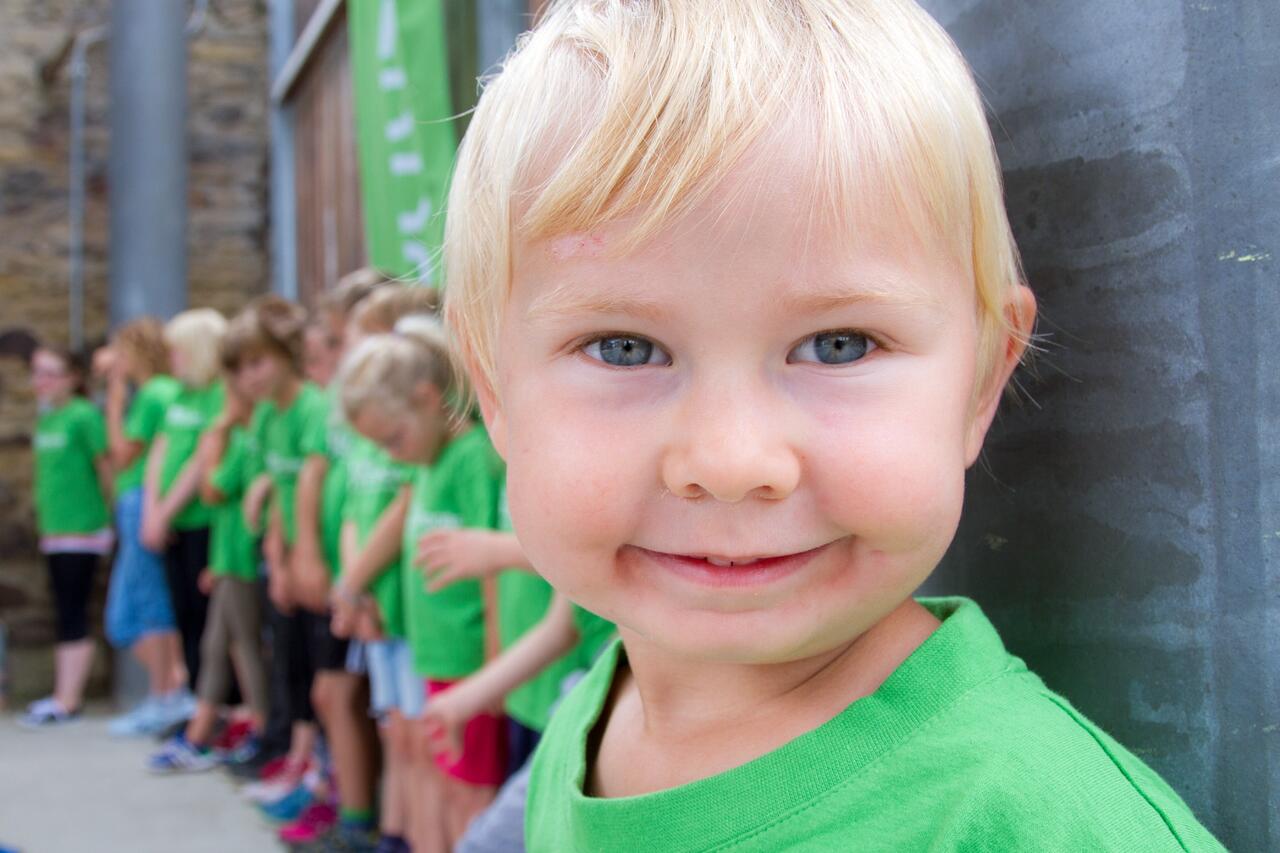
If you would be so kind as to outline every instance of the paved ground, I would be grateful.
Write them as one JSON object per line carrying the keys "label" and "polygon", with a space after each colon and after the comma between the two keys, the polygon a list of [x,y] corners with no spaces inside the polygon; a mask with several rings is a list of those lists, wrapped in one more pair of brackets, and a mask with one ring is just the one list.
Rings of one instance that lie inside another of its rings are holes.
{"label": "paved ground", "polygon": [[177,777],[152,777],[142,769],[144,758],[154,746],[151,741],[120,741],[107,736],[105,713],[91,715],[82,722],[56,731],[29,732],[17,726],[13,713],[0,715],[0,848],[15,847],[23,853],[216,853],[277,853],[280,849],[268,825],[239,796],[231,779],[220,771]]}

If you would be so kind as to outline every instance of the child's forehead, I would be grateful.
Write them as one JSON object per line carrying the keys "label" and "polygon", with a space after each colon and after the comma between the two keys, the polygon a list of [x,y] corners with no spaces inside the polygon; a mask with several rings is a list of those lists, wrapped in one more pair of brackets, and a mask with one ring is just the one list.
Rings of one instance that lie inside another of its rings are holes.
{"label": "child's forehead", "polygon": [[[642,210],[616,218],[607,218],[587,228],[531,237],[517,235],[512,261],[516,275],[533,255],[553,266],[576,261],[607,263],[645,255],[660,262],[665,254],[673,265],[691,260],[671,251],[685,234],[699,235],[692,247],[701,256],[731,260],[764,238],[795,267],[830,264],[835,256],[873,250],[882,255],[896,251],[921,255],[956,242],[930,225],[923,226],[921,191],[912,186],[894,181],[894,174],[870,173],[858,185],[836,194],[824,185],[824,175],[812,137],[804,126],[791,125],[767,135],[755,143],[692,208],[675,210],[650,233],[635,239],[647,212]],[[959,250],[953,259],[962,260],[966,253]]]}

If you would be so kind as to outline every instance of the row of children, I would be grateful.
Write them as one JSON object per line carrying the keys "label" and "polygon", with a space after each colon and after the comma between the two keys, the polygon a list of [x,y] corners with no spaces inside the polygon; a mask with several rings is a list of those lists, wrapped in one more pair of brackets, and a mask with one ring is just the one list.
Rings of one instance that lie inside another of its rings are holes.
{"label": "row of children", "polygon": [[[59,615],[58,682],[54,694],[28,708],[27,724],[51,727],[76,717],[93,648],[85,613],[95,562],[112,547],[106,496],[115,496],[117,548],[104,621],[111,644],[132,650],[149,675],[148,699],[110,724],[118,735],[172,733],[147,765],[158,773],[206,770],[222,762],[260,770],[264,778],[244,791],[278,821],[283,841],[316,850],[446,850],[471,843],[521,849],[525,766],[569,674],[585,666],[612,633],[612,625],[556,597],[525,559],[505,511],[504,466],[472,412],[435,313],[436,292],[356,274],[326,295],[314,317],[279,297],[261,298],[228,323],[209,308],[184,312],[167,323],[136,319],[94,356],[95,373],[106,379],[105,417],[77,391],[83,374],[74,358],[48,347],[35,352],[31,372],[42,410],[36,433],[37,509]],[[273,762],[269,731],[287,731]],[[246,706],[233,712],[234,690]]]}

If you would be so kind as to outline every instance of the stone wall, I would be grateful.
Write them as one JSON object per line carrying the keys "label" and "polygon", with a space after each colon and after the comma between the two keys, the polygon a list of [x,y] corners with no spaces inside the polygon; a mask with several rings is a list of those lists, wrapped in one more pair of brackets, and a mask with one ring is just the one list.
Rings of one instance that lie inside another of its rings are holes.
{"label": "stone wall", "polygon": [[[66,61],[72,35],[80,28],[109,21],[109,0],[6,0],[0,7],[0,619],[10,632],[8,671],[14,700],[49,689],[53,627],[43,566],[37,553],[31,501],[30,431],[36,414],[20,359],[14,356],[32,338],[67,341],[68,227],[67,223],[69,74]],[[205,305],[230,313],[267,287],[267,34],[263,0],[212,0],[206,28],[189,46],[189,301],[192,306]],[[86,338],[99,340],[107,334],[108,240],[108,66],[105,45],[91,50],[87,91]],[[94,677],[97,691],[105,686],[106,668],[101,666]],[[94,617],[101,614],[101,588]]]}

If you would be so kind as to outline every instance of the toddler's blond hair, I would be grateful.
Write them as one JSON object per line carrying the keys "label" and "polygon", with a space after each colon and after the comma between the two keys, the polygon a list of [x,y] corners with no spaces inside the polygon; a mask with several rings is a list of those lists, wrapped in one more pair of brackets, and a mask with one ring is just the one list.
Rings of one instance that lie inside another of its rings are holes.
{"label": "toddler's blond hair", "polygon": [[344,359],[336,380],[344,413],[349,422],[353,422],[371,402],[402,412],[410,410],[414,393],[423,382],[439,390],[449,407],[458,396],[456,378],[447,337],[439,320],[429,315],[416,314],[401,318],[396,324],[394,332],[374,335],[364,340]]}
{"label": "toddler's blond hair", "polygon": [[851,227],[861,199],[871,190],[886,192],[926,240],[939,241],[972,270],[979,332],[978,391],[992,378],[1006,334],[1018,334],[1006,313],[1010,293],[1023,278],[1002,200],[1000,174],[979,93],[965,61],[942,27],[909,0],[561,0],[553,3],[486,86],[458,154],[448,205],[444,254],[446,318],[463,356],[485,381],[493,383],[495,330],[509,289],[513,238],[535,240],[584,231],[633,216],[625,248],[634,247],[704,199],[749,148],[774,131],[797,129],[797,145],[812,137],[814,215]]}
{"label": "toddler's blond hair", "polygon": [[217,311],[210,308],[197,308],[180,313],[167,322],[164,329],[164,340],[170,350],[179,350],[185,358],[186,377],[176,377],[194,387],[204,387],[219,377],[221,364],[220,353],[222,339],[227,327],[227,320]]}

